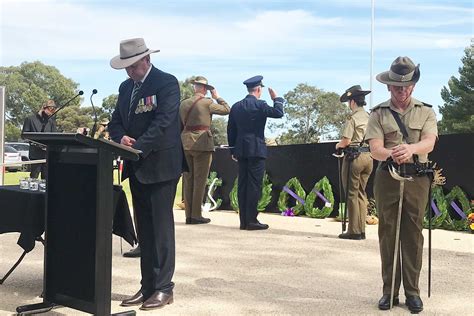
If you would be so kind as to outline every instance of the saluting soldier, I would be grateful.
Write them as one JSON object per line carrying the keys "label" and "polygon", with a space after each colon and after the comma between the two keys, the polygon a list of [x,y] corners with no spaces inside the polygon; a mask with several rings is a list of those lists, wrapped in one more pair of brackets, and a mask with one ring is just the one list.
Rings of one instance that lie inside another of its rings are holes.
{"label": "saluting soldier", "polygon": [[[228,115],[230,111],[230,107],[224,99],[220,97],[217,91],[213,86],[208,84],[208,80],[202,76],[198,76],[192,81],[194,92],[194,96],[182,101],[180,107],[180,115],[183,128],[181,135],[185,157],[189,167],[189,172],[183,173],[184,181],[184,193],[186,220],[186,224],[202,224],[209,223],[211,219],[202,217],[202,204],[205,192],[206,184],[212,160],[212,154],[215,150],[213,136],[210,129],[213,114],[222,115]],[[206,97],[208,89],[211,93],[211,98]]]}
{"label": "saluting soldier", "polygon": [[[378,304],[379,309],[386,310],[390,308],[390,295],[393,295],[394,306],[399,303],[398,293],[402,278],[406,300],[406,304],[412,313],[423,311],[423,303],[420,297],[419,278],[422,265],[422,254],[423,246],[422,223],[428,200],[430,179],[426,174],[428,155],[433,149],[437,138],[437,126],[435,114],[431,106],[412,97],[413,90],[420,77],[419,67],[409,57],[397,57],[388,71],[378,74],[376,78],[380,82],[386,84],[391,96],[389,100],[374,107],[369,119],[366,136],[369,141],[372,157],[379,161],[374,184],[374,194],[379,217],[379,242],[382,265],[383,295]],[[401,255],[398,255],[394,292],[391,293],[392,278],[399,199],[403,195],[401,214],[400,238],[401,244]],[[404,175],[413,177],[414,181],[405,181],[403,194],[400,193],[401,183],[393,178],[388,171],[389,164],[399,170],[406,171]],[[402,126],[406,127],[407,137],[403,137],[404,131]]]}
{"label": "saluting soldier", "polygon": [[233,105],[230,112],[227,130],[228,134],[228,143],[231,148],[232,158],[238,161],[238,196],[240,223],[240,230],[261,230],[268,229],[268,225],[261,223],[257,220],[257,205],[262,193],[262,184],[265,168],[265,160],[267,156],[267,150],[265,142],[264,131],[267,118],[280,118],[284,115],[283,108],[284,99],[278,96],[272,88],[268,88],[270,96],[273,101],[273,107],[269,106],[264,100],[259,100],[263,90],[262,76],[255,76],[244,81],[243,84],[247,86],[248,95],[242,100]]}
{"label": "saluting soldier", "polygon": [[372,91],[362,90],[361,85],[355,85],[346,90],[344,94],[340,97],[340,102],[347,102],[352,112],[344,127],[341,141],[336,144],[336,149],[343,149],[345,153],[343,162],[342,171],[343,186],[346,193],[346,201],[349,219],[348,231],[339,235],[339,238],[359,240],[366,238],[365,233],[365,224],[367,212],[367,197],[365,189],[373,167],[373,162],[369,153],[368,146],[363,142],[369,116],[363,107],[366,103],[364,97]]}

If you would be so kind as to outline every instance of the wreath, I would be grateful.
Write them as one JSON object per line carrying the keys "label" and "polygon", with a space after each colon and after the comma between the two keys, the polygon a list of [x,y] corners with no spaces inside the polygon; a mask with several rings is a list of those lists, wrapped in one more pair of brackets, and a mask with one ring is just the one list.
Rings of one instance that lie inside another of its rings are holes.
{"label": "wreath", "polygon": [[[445,198],[448,206],[449,204],[454,210],[455,208],[456,213],[461,213],[458,215],[462,218],[460,219],[453,218],[448,212],[448,216],[446,216],[445,224],[444,227],[450,229],[458,231],[467,231],[469,226],[468,219],[468,215],[471,213],[470,204],[465,194],[459,186],[455,186]],[[455,203],[456,199],[461,204],[461,208]]]}
{"label": "wreath", "polygon": [[[267,206],[271,200],[272,184],[269,179],[268,175],[265,172],[262,182],[262,195],[257,204],[257,209],[259,212],[264,211]],[[238,176],[234,182],[233,187],[229,195],[230,201],[231,206],[234,211],[239,212],[238,193]]]}
{"label": "wreath", "polygon": [[[305,204],[304,200],[306,196],[306,193],[299,181],[295,176],[289,180],[285,185],[279,196],[278,203],[278,207],[281,212],[288,210],[286,209],[292,208],[294,215],[299,215],[304,209],[304,204]],[[286,188],[295,193],[297,198],[295,198],[296,202],[296,206],[291,207],[288,206],[288,197],[290,194],[284,189]]]}
{"label": "wreath", "polygon": [[[325,176],[316,183],[314,187],[311,191],[307,196],[305,201],[304,208],[306,215],[313,218],[325,218],[332,212],[334,203],[334,196],[332,190],[331,184],[326,176]],[[321,198],[325,203],[324,207],[321,209],[314,207],[314,203],[317,197]],[[322,190],[323,194],[320,193]]]}
{"label": "wreath", "polygon": [[[432,190],[432,200],[428,202],[430,203],[427,209],[423,222],[423,227],[428,229],[429,225],[429,213],[427,212],[435,211],[435,213],[435,214],[431,219],[431,228],[438,228],[442,226],[445,221],[447,216],[448,216],[448,212],[447,208],[448,204],[447,202],[441,186],[435,186]],[[438,212],[436,212],[435,209],[436,208]]]}
{"label": "wreath", "polygon": [[[210,188],[208,189],[209,191],[207,196],[206,194],[206,203],[211,203],[209,196],[213,197],[215,191],[217,187],[222,186],[222,179],[218,178],[217,177],[217,172],[213,171],[211,172],[210,173],[208,180],[207,178],[206,185]],[[214,209],[218,209],[222,203],[222,199],[218,198],[215,202],[216,204]],[[211,186],[214,181],[214,184],[211,189]]]}

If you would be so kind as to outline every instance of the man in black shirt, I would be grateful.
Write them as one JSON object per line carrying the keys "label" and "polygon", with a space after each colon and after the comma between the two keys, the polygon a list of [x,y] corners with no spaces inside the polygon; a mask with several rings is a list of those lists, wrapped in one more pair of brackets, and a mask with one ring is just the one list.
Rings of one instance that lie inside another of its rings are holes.
{"label": "man in black shirt", "polygon": [[[56,123],[54,118],[50,118],[56,110],[56,103],[52,100],[47,100],[42,106],[39,112],[32,115],[26,118],[23,125],[22,133],[27,132],[56,132],[57,130]],[[30,160],[46,159],[46,152],[45,148],[39,146],[39,145],[32,143],[29,150],[29,156]],[[37,178],[41,172],[41,178],[44,179],[46,178],[47,174],[46,164],[32,164],[31,169],[30,178]]]}

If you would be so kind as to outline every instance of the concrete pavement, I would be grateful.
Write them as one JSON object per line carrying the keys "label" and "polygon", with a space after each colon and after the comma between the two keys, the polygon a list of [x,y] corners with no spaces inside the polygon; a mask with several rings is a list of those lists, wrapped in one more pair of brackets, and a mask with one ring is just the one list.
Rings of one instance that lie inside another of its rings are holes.
{"label": "concrete pavement", "polygon": [[[367,241],[342,240],[337,238],[342,225],[332,219],[321,220],[302,217],[285,217],[274,214],[261,214],[258,219],[271,226],[268,231],[240,231],[237,213],[229,211],[219,211],[204,214],[213,220],[208,225],[184,225],[184,211],[175,209],[176,233],[176,262],[174,303],[160,310],[144,312],[134,307],[138,315],[379,315],[408,315],[409,311],[404,304],[403,290],[400,291],[401,304],[390,313],[377,310],[377,302],[381,294],[381,277],[377,233],[378,226],[367,226]],[[420,283],[425,309],[422,313],[426,315],[472,315],[472,304],[474,256],[474,234],[435,230],[433,236],[432,297],[427,298],[427,231],[425,230],[424,263]],[[38,244],[4,284],[0,286],[0,315],[12,315],[18,305],[42,302],[38,295],[42,290],[43,260],[43,247]],[[132,309],[119,307],[120,301],[139,290],[139,259],[121,257],[120,251],[120,238],[113,236],[112,312],[120,312]],[[0,234],[0,276],[4,274],[23,251],[16,244],[18,233]],[[84,313],[68,308],[58,308],[43,315],[84,315]],[[124,252],[131,248],[123,242]]]}

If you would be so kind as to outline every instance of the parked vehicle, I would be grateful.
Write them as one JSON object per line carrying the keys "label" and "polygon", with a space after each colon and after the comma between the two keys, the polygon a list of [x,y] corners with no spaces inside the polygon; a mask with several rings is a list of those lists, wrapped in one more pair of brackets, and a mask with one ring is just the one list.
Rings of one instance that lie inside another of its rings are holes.
{"label": "parked vehicle", "polygon": [[20,142],[6,142],[5,145],[10,146],[17,150],[21,155],[23,161],[28,161],[29,159],[29,150],[30,144],[25,142],[26,143]]}
{"label": "parked vehicle", "polygon": [[14,172],[18,171],[22,169],[22,159],[21,155],[17,150],[10,146],[5,146],[4,149],[4,163],[20,163],[17,165],[13,165],[7,166],[4,168],[8,171],[14,171]]}

